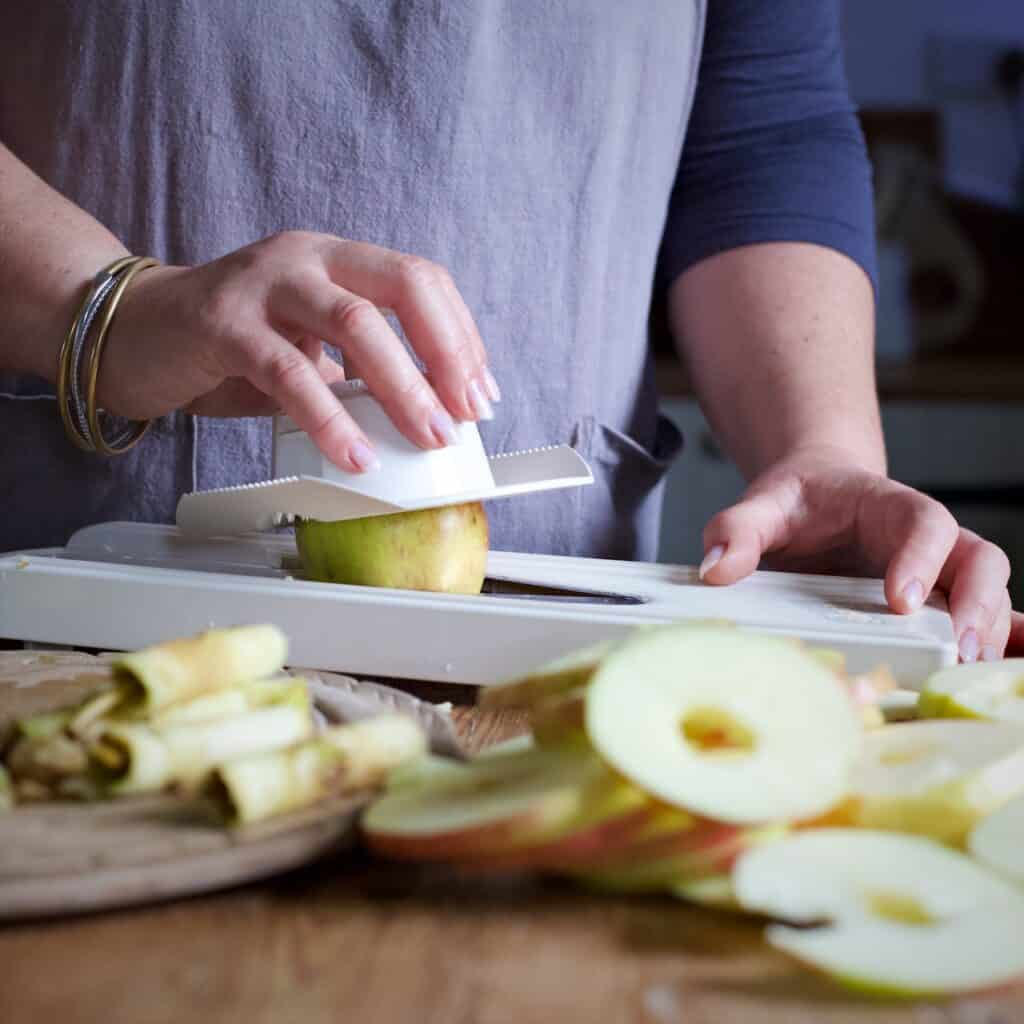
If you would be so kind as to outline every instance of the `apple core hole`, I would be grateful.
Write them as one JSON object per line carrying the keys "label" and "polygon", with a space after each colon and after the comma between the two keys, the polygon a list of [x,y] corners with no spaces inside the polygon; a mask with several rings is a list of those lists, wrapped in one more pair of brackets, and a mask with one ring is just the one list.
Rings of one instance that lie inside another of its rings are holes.
{"label": "apple core hole", "polygon": [[869,893],[867,897],[868,905],[874,914],[887,920],[910,925],[934,925],[937,919],[915,898],[902,893],[886,890],[876,890]]}
{"label": "apple core hole", "polygon": [[704,755],[749,754],[756,748],[756,735],[739,718],[724,709],[712,707],[697,707],[689,710],[680,722],[680,729],[686,742],[699,753]]}

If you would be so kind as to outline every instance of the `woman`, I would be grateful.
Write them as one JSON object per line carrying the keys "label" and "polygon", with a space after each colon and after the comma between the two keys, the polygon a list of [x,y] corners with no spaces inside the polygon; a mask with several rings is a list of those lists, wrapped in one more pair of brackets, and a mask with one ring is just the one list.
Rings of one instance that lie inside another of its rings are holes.
{"label": "woman", "polygon": [[[657,412],[645,330],[652,293],[667,298],[672,329],[715,430],[752,483],[743,501],[707,525],[704,579],[726,584],[752,571],[767,552],[793,566],[883,574],[892,608],[911,612],[936,584],[948,591],[963,659],[999,657],[1010,633],[1007,558],[924,496],[887,479],[872,373],[873,251],[869,169],[841,69],[838,0],[664,0],[638,5],[518,0],[514,3],[156,3],[12,0],[0,46],[0,292],[7,315],[0,329],[0,482],[6,502],[0,549],[59,543],[81,524],[115,518],[168,521],[181,492],[267,478],[270,411],[287,410],[335,463],[352,472],[373,472],[375,456],[326,386],[344,372],[321,342],[341,352],[347,373],[365,378],[405,435],[426,449],[448,443],[453,418],[478,420],[489,451],[570,441],[595,468],[595,487],[498,503],[491,514],[495,547],[646,559],[655,553],[661,477],[680,440]],[[164,264],[139,272],[120,299],[98,366],[96,401],[113,414],[156,421],[138,446],[116,458],[79,450],[65,435],[53,398],[62,341],[94,274],[127,253],[157,256]],[[394,310],[414,355],[404,346],[383,309]],[[496,418],[500,380],[508,401]]]}

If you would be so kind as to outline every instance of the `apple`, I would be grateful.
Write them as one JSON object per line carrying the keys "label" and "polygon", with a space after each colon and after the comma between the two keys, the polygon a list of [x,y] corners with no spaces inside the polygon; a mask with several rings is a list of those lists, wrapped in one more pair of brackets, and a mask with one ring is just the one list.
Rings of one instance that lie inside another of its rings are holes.
{"label": "apple", "polygon": [[882,996],[921,997],[973,991],[1001,985],[1024,974],[1024,894],[963,855],[923,837],[853,829],[823,829],[798,833],[742,854],[734,868],[731,879],[737,901],[744,909],[788,922],[768,926],[765,937],[771,945],[857,989]]}
{"label": "apple", "polygon": [[646,798],[617,779],[592,753],[529,749],[472,760],[455,771],[440,773],[432,780],[391,790],[369,808],[361,824],[369,846],[378,852],[398,859],[470,859],[507,853],[515,847],[549,840],[592,821],[593,809],[611,803],[615,814],[638,807]]}
{"label": "apple", "polygon": [[980,821],[969,834],[967,841],[968,851],[979,861],[1009,878],[1020,883],[1024,883],[1024,796],[1016,798]]}
{"label": "apple", "polygon": [[734,825],[763,824],[812,817],[824,813],[845,798],[864,734],[858,712],[839,676],[804,648],[784,639],[714,626],[670,625],[642,630],[609,653],[598,667],[586,692],[585,725],[591,743],[614,769],[656,798],[700,816]]}
{"label": "apple", "polygon": [[487,709],[530,708],[539,702],[586,686],[600,662],[615,645],[611,642],[602,642],[567,654],[544,664],[524,677],[483,689],[480,698],[480,706]]}
{"label": "apple", "polygon": [[478,595],[485,579],[489,540],[488,519],[480,502],[474,502],[340,521],[296,520],[296,543],[305,575],[316,581],[414,590]]}
{"label": "apple", "polygon": [[861,827],[923,834],[953,845],[961,845],[974,824],[1024,790],[1024,729],[1005,723],[970,721],[930,721],[893,724],[866,734],[862,756],[854,775],[853,792],[855,805],[854,820]]}
{"label": "apple", "polygon": [[922,717],[958,717],[1008,721],[1024,725],[1024,658],[1013,658],[995,662],[977,662],[955,665],[939,671],[927,679],[920,694],[918,710]]}

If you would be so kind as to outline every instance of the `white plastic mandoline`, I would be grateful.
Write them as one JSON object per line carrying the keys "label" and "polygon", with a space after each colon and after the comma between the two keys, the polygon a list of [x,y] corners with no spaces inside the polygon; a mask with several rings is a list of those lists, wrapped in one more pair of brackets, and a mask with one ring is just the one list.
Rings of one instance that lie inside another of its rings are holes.
{"label": "white plastic mandoline", "polygon": [[487,685],[509,679],[569,650],[627,633],[638,625],[707,617],[724,618],[754,630],[797,637],[844,651],[853,671],[885,662],[905,686],[918,685],[931,671],[957,660],[951,621],[939,596],[911,617],[888,612],[880,581],[760,572],[732,588],[701,585],[693,568],[492,551],[483,595],[444,595],[303,581],[291,535],[262,532],[294,515],[334,520],[471,500],[487,500],[592,482],[588,466],[572,448],[556,447],[487,458],[474,424],[459,425],[460,444],[437,452],[422,453],[403,440],[365,390],[349,386],[339,392],[381,455],[381,469],[359,477],[340,472],[321,457],[308,438],[283,417],[275,426],[275,479],[264,483],[189,495],[179,502],[178,527],[130,523],[103,523],[77,532],[65,548],[0,555],[0,638],[109,649],[130,649],[212,627],[264,621],[276,623],[289,635],[290,664],[373,676]]}

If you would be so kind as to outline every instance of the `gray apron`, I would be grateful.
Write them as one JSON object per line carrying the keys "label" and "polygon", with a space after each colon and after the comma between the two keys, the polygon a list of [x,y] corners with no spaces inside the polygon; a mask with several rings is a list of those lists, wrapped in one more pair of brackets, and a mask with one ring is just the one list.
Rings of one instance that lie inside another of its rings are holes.
{"label": "gray apron", "polygon": [[[47,181],[106,225],[134,252],[179,264],[205,261],[284,228],[319,230],[423,255],[449,267],[479,326],[505,397],[495,421],[481,425],[485,448],[493,453],[552,443],[572,443],[591,464],[597,480],[593,487],[493,502],[489,509],[494,548],[648,560],[656,556],[661,479],[681,440],[658,412],[648,350],[647,323],[659,247],[695,87],[706,0],[653,0],[640,4],[563,0],[492,0],[485,2],[186,0],[175,2],[7,0],[0,43],[0,140]],[[128,455],[110,460],[78,451],[64,438],[51,389],[38,379],[0,374],[0,550],[63,543],[77,527],[108,519],[170,522],[182,492],[266,479],[269,475],[270,422],[168,416]]]}

